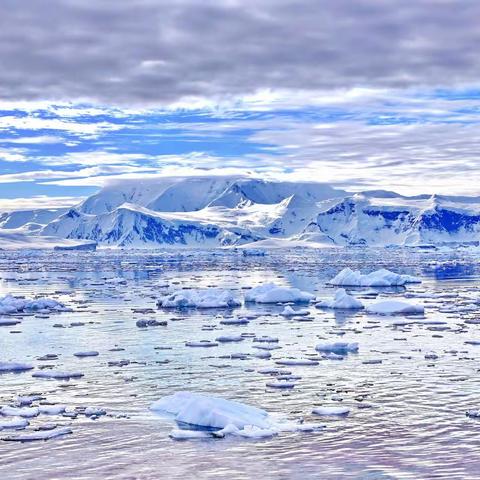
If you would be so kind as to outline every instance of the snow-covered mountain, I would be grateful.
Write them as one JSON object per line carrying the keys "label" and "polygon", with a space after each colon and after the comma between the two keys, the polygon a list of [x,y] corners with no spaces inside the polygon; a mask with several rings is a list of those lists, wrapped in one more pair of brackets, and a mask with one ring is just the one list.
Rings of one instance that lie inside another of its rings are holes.
{"label": "snow-covered mountain", "polygon": [[20,232],[32,232],[43,236],[94,241],[102,245],[129,247],[194,247],[205,248],[256,243],[260,246],[291,245],[412,245],[456,243],[478,243],[480,239],[480,198],[419,195],[414,197],[407,197],[386,191],[370,191],[359,194],[352,194],[321,183],[300,183],[269,181],[246,177],[189,177],[140,182],[136,181],[108,186],[70,210],[22,213],[11,212],[6,216],[0,216],[0,227],[14,226]]}
{"label": "snow-covered mountain", "polygon": [[358,194],[343,199],[333,205],[323,209],[305,229],[309,232],[320,232],[327,235],[337,245],[408,245],[458,243],[477,243],[480,239],[480,199],[468,197],[421,196],[415,197],[391,196],[378,198],[367,195]]}

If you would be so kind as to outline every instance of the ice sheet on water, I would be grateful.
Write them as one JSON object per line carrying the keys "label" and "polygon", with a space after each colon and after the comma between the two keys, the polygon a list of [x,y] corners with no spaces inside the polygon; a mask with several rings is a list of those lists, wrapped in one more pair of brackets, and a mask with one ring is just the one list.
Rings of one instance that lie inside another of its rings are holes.
{"label": "ice sheet on water", "polygon": [[367,274],[363,274],[358,271],[354,271],[349,268],[345,268],[334,277],[334,278],[328,282],[333,285],[344,286],[367,287],[378,287],[399,286],[403,286],[408,283],[421,283],[420,279],[416,277],[408,275],[400,275],[385,269],[381,269]]}

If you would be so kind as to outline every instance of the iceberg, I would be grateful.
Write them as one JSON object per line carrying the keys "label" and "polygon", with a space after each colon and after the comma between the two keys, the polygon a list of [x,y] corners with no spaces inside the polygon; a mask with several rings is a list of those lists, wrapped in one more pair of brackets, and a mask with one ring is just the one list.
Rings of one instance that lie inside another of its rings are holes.
{"label": "iceberg", "polygon": [[245,301],[248,302],[262,303],[266,304],[271,303],[286,303],[290,302],[297,303],[307,303],[314,299],[314,295],[304,291],[299,290],[298,288],[278,286],[272,283],[268,283],[254,288],[245,294]]}
{"label": "iceberg", "polygon": [[348,294],[345,289],[341,288],[336,291],[335,295],[333,300],[322,301],[316,304],[316,307],[320,308],[343,309],[363,309],[364,307],[363,303],[359,300],[352,296]]}
{"label": "iceberg", "polygon": [[358,271],[354,271],[349,268],[345,268],[340,272],[331,280],[328,282],[332,285],[340,286],[371,287],[403,286],[408,283],[421,283],[420,279],[416,277],[408,275],[400,275],[385,269],[381,269],[367,274],[363,274]]}
{"label": "iceberg", "polygon": [[366,307],[367,312],[370,313],[382,315],[409,314],[424,314],[424,306],[417,304],[411,304],[407,302],[396,300],[384,300],[372,304]]}

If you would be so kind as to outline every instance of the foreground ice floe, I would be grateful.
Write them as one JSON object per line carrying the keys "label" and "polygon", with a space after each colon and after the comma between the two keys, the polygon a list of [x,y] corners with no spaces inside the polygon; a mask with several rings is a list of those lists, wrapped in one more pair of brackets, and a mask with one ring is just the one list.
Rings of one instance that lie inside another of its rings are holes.
{"label": "foreground ice floe", "polygon": [[178,290],[166,295],[158,300],[157,305],[164,308],[227,308],[236,307],[241,305],[241,300],[231,291],[218,288],[211,288],[207,289]]}
{"label": "foreground ice floe", "polygon": [[1,362],[0,360],[0,373],[17,372],[21,372],[33,369],[34,368],[32,365],[28,364],[13,362]]}
{"label": "foreground ice floe", "polygon": [[[180,429],[174,429],[169,436],[176,439],[203,438],[211,436],[222,437],[226,435],[233,435],[251,438],[257,438],[270,437],[282,431],[304,431],[318,429],[321,425],[308,425],[275,419],[265,410],[226,399],[185,391],[166,396],[153,403],[149,408],[155,412],[173,415],[176,422],[181,425],[190,425],[197,428],[192,430]],[[199,433],[198,426],[205,429]]]}
{"label": "foreground ice floe", "polygon": [[6,315],[32,311],[67,311],[68,309],[61,303],[53,299],[48,298],[30,299],[15,297],[10,294],[0,298],[0,315]]}
{"label": "foreground ice floe", "polygon": [[349,268],[345,268],[334,277],[334,278],[328,282],[333,285],[341,286],[372,287],[403,286],[408,283],[422,283],[419,278],[408,275],[400,275],[385,269],[381,269],[367,274],[363,274],[358,271],[354,271]]}
{"label": "foreground ice floe", "polygon": [[346,289],[341,288],[336,291],[334,298],[331,300],[327,300],[321,301],[315,305],[319,308],[344,309],[363,309],[364,307],[362,302],[351,295],[347,294]]}
{"label": "foreground ice floe", "polygon": [[68,427],[59,427],[51,430],[41,431],[37,431],[27,432],[15,435],[9,436],[2,439],[5,441],[12,441],[25,442],[41,440],[47,440],[58,437],[73,433],[72,432],[72,429]]}
{"label": "foreground ice floe", "polygon": [[314,295],[304,291],[299,290],[298,288],[278,286],[272,283],[268,283],[254,288],[247,292],[245,296],[245,301],[248,302],[265,303],[263,304],[272,303],[286,303],[290,302],[297,303],[307,303],[314,299]]}
{"label": "foreground ice floe", "polygon": [[370,313],[382,315],[409,314],[424,314],[424,306],[417,304],[412,304],[407,302],[396,300],[382,300],[367,306],[367,312]]}

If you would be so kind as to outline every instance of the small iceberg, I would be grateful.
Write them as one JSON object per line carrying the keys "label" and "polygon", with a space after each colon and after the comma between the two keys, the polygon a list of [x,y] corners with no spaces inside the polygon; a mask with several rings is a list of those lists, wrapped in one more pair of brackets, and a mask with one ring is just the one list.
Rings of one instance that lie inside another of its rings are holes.
{"label": "small iceberg", "polygon": [[245,296],[245,301],[265,304],[274,303],[286,303],[290,302],[297,303],[308,303],[314,299],[314,295],[304,291],[299,290],[298,288],[278,286],[272,283],[268,283],[254,288],[247,292]]}
{"label": "small iceberg", "polygon": [[381,315],[409,314],[424,314],[424,306],[417,304],[411,304],[407,302],[396,300],[383,300],[385,301],[380,301],[367,306],[366,312]]}
{"label": "small iceberg", "polygon": [[9,294],[0,298],[0,315],[8,315],[26,312],[41,311],[39,312],[64,311],[68,311],[68,309],[61,303],[55,300],[47,298],[31,299],[19,298]]}
{"label": "small iceberg", "polygon": [[358,271],[354,271],[349,268],[345,268],[332,279],[328,283],[332,285],[342,286],[363,287],[379,287],[402,286],[408,283],[421,283],[420,279],[416,277],[408,275],[400,275],[385,269],[381,269],[367,274],[363,274]]}
{"label": "small iceberg", "polygon": [[265,410],[238,402],[201,394],[183,391],[166,396],[150,405],[150,409],[156,413],[172,415],[175,421],[180,425],[186,426],[190,425],[192,429],[176,428],[170,433],[170,437],[177,440],[194,439],[202,439],[214,437],[221,438],[230,435],[247,438],[264,438],[273,436],[283,431],[311,431],[321,428],[321,425],[312,424],[308,425],[275,419]]}
{"label": "small iceberg", "polygon": [[157,306],[164,308],[203,308],[207,309],[212,308],[233,308],[241,305],[241,301],[232,291],[216,288],[211,288],[207,289],[201,289],[181,290],[175,291],[161,298],[157,302]]}
{"label": "small iceberg", "polygon": [[316,304],[317,309],[318,308],[343,309],[364,309],[364,304],[353,296],[347,294],[346,289],[340,288],[335,293],[334,299],[330,300],[322,301]]}
{"label": "small iceberg", "polygon": [[286,317],[297,316],[306,316],[310,314],[310,311],[307,309],[303,309],[295,310],[290,306],[288,304],[280,314],[281,315]]}

